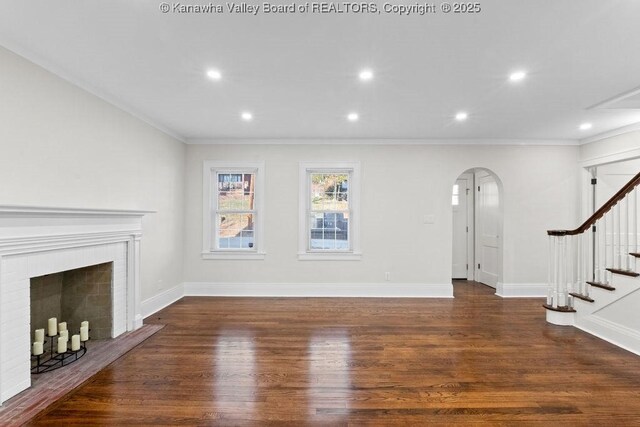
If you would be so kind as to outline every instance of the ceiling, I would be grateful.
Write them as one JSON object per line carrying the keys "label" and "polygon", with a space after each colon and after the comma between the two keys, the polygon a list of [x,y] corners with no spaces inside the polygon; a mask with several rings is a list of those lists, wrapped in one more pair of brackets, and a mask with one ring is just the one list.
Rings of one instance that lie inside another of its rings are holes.
{"label": "ceiling", "polygon": [[[481,13],[409,15],[352,13],[230,14],[222,0],[212,2],[224,6],[224,13],[160,13],[160,1],[133,0],[3,0],[0,4],[0,44],[186,141],[228,138],[261,138],[492,139],[579,140],[640,122],[637,91],[640,84],[640,2],[633,0],[481,0]],[[359,81],[358,74],[363,67],[372,69],[375,77],[369,82]],[[509,82],[509,74],[524,69],[528,77],[517,83]],[[205,76],[210,67],[220,70],[222,77],[218,82]],[[458,111],[468,112],[468,120],[459,123],[453,118]],[[359,113],[359,121],[351,122],[345,118],[350,111]],[[244,122],[239,114],[250,110],[254,120]],[[584,121],[594,124],[588,131],[577,128]],[[412,1],[388,0],[394,4],[419,4]],[[282,4],[304,4],[303,0],[285,0]]]}

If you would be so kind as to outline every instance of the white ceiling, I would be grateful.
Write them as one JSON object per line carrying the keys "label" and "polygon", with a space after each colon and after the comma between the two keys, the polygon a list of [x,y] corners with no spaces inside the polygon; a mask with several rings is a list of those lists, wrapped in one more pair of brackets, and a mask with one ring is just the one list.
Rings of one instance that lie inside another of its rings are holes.
{"label": "white ceiling", "polygon": [[[0,4],[0,44],[184,139],[243,138],[288,138],[573,139],[583,139],[640,121],[640,111],[619,103],[616,108],[597,108],[601,104],[640,87],[640,0],[482,0],[480,14],[466,15],[437,13],[423,16],[397,16],[389,14],[262,14],[164,14],[159,11],[160,1],[132,0],[3,0]],[[528,78],[516,85],[508,81],[509,72],[520,69],[528,70]],[[375,80],[365,84],[356,77],[364,66],[375,70]],[[208,79],[204,73],[213,66],[224,75],[218,83]],[[462,124],[452,118],[460,109],[469,112],[469,119]],[[255,119],[248,123],[239,119],[241,110],[251,110]],[[357,110],[361,119],[355,123],[347,122],[346,113]],[[594,123],[588,132],[577,129],[582,122]],[[388,0],[394,3],[416,4],[412,1]],[[307,2],[302,0],[285,0],[284,4]]]}

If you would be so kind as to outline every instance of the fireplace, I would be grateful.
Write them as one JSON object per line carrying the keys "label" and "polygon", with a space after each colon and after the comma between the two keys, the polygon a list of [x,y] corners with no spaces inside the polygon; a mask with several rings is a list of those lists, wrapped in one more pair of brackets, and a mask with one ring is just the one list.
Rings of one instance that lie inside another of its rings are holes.
{"label": "fireplace", "polygon": [[8,206],[0,206],[0,404],[30,386],[30,362],[33,333],[31,322],[31,282],[44,276],[104,264],[110,265],[111,277],[109,309],[111,317],[108,335],[116,337],[125,332],[134,330],[142,326],[139,281],[139,257],[143,215],[150,212],[135,211],[74,209]]}

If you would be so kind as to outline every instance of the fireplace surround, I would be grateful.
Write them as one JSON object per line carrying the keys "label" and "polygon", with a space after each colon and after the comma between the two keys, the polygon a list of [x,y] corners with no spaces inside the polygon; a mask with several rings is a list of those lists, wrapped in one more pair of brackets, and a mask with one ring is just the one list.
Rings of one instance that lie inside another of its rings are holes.
{"label": "fireplace surround", "polygon": [[142,234],[142,217],[149,211],[81,209],[15,206],[0,206],[0,404],[30,386],[30,360],[33,332],[30,323],[30,278],[105,263],[112,263],[112,337],[116,337],[125,332],[134,330],[142,326],[140,298],[139,270],[140,241]]}

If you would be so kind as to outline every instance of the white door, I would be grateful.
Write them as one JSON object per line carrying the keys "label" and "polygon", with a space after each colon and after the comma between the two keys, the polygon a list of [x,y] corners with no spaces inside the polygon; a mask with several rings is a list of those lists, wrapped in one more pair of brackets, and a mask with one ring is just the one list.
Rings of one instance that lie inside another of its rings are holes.
{"label": "white door", "polygon": [[468,279],[468,266],[474,262],[468,258],[472,255],[472,247],[470,247],[471,233],[470,224],[472,216],[469,211],[472,207],[472,201],[470,201],[471,190],[473,186],[473,176],[470,174],[463,174],[456,181],[453,187],[452,196],[453,236],[452,277],[453,279]]}
{"label": "white door", "polygon": [[477,281],[495,288],[497,284],[499,267],[498,263],[499,255],[499,235],[501,223],[500,212],[499,190],[496,180],[488,173],[483,171],[476,173],[476,228],[477,232],[476,257]]}

